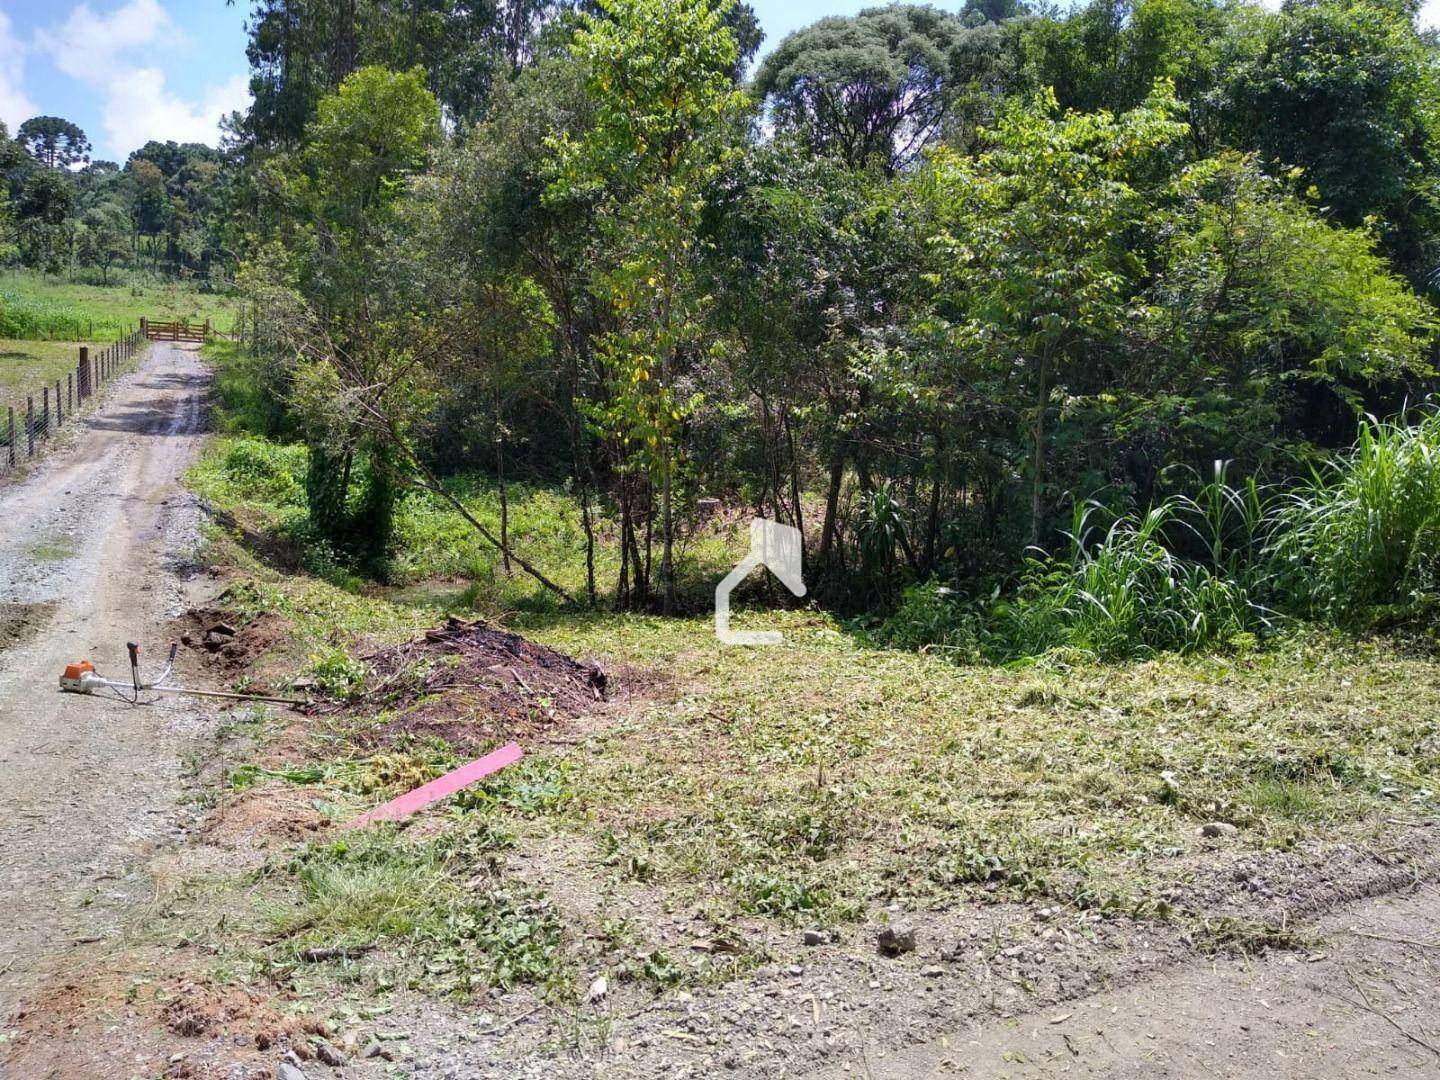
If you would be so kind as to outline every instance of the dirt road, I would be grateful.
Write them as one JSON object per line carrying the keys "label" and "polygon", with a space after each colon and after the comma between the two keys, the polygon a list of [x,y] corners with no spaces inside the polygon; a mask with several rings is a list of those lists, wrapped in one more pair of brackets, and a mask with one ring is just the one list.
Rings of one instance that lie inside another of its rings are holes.
{"label": "dirt road", "polygon": [[140,859],[175,828],[183,758],[208,720],[203,708],[178,698],[147,707],[57,693],[57,678],[67,660],[90,657],[104,673],[126,676],[125,641],[140,641],[159,660],[167,621],[186,607],[185,561],[198,540],[199,510],[178,480],[200,446],[207,378],[195,351],[157,343],[136,373],[119,382],[101,410],[83,422],[72,445],[59,450],[21,482],[0,488],[0,895],[5,903],[0,938],[0,1017],[8,1016],[58,958],[76,944],[118,935],[123,916],[151,898]]}

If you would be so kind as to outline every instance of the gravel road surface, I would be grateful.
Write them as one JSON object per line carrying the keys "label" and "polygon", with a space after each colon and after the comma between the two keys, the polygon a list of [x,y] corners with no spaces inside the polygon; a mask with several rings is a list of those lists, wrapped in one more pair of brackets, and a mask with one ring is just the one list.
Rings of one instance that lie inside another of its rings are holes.
{"label": "gravel road surface", "polygon": [[67,662],[88,657],[106,676],[129,677],[124,643],[134,640],[150,663],[163,659],[168,621],[189,605],[188,560],[198,541],[199,508],[178,482],[203,440],[207,376],[195,350],[156,343],[134,373],[117,382],[100,410],[79,423],[68,441],[19,480],[0,487],[0,899],[0,1017],[11,1015],[53,963],[75,945],[115,937],[127,916],[152,897],[143,869],[145,855],[177,830],[182,761],[209,720],[203,707],[179,697],[137,708],[113,699],[59,694],[58,677]]}

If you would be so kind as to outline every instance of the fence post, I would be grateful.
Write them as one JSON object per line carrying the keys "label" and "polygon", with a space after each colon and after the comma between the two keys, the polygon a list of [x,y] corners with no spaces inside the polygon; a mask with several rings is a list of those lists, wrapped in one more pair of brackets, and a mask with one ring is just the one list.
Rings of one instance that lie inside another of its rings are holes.
{"label": "fence post", "polygon": [[77,389],[81,402],[88,396],[90,383],[89,374],[89,346],[81,346],[79,350],[79,357],[77,367]]}
{"label": "fence post", "polygon": [[7,406],[8,420],[8,455],[9,465],[13,468],[16,464],[16,451],[17,433],[15,412],[13,406]]}
{"label": "fence post", "polygon": [[27,430],[27,458],[33,458],[34,454],[34,444],[35,436],[34,417],[33,396],[27,394],[27,418],[26,422]]}
{"label": "fence post", "polygon": [[64,419],[64,411],[62,403],[61,388],[61,382],[57,378],[54,385],[55,395],[55,411],[56,429],[63,427]]}
{"label": "fence post", "polygon": [[73,418],[75,404],[74,387],[74,377],[73,373],[67,373],[66,380],[66,407]]}

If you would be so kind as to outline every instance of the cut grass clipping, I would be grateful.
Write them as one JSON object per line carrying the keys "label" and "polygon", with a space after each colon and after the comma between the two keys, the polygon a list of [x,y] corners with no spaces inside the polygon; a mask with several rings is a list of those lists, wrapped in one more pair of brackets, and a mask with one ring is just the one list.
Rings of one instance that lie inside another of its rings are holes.
{"label": "cut grass clipping", "polygon": [[562,933],[558,916],[542,893],[501,883],[495,868],[496,856],[514,841],[475,819],[437,839],[410,841],[388,827],[364,830],[335,841],[311,844],[287,862],[282,872],[294,881],[295,903],[273,909],[272,932],[281,963],[359,958],[381,948],[379,971],[392,971],[394,980],[435,993],[466,996],[492,988],[531,984],[546,993],[561,993],[573,983],[562,961]]}

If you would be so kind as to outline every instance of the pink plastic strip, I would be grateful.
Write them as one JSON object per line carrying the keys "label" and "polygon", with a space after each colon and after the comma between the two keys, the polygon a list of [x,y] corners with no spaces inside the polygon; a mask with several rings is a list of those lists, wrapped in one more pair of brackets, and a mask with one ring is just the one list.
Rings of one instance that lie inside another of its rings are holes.
{"label": "pink plastic strip", "polygon": [[511,743],[477,760],[471,762],[391,801],[381,805],[347,823],[345,829],[362,827],[377,821],[399,821],[522,758],[523,752],[518,744]]}

